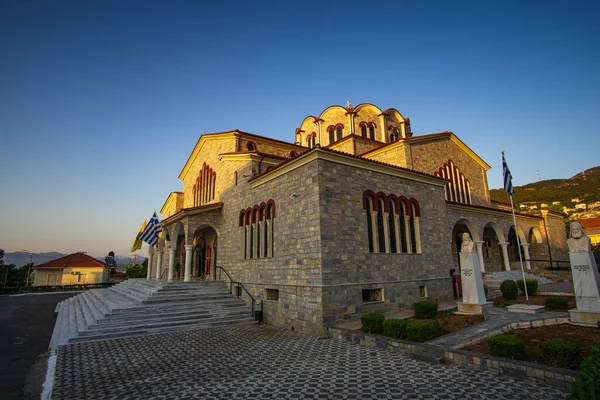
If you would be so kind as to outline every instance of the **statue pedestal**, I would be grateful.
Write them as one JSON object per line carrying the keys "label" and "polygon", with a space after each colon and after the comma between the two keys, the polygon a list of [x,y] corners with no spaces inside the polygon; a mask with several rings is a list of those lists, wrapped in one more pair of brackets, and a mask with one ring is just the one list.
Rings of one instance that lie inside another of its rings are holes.
{"label": "statue pedestal", "polygon": [[485,309],[492,307],[493,303],[486,300],[478,257],[476,252],[460,252],[459,254],[461,265],[462,295],[463,294],[462,302],[457,302],[458,310],[457,314],[483,314]]}
{"label": "statue pedestal", "polygon": [[596,324],[600,319],[600,276],[592,251],[586,251],[584,252],[569,252],[577,308],[569,311],[572,321],[577,323],[588,324]]}

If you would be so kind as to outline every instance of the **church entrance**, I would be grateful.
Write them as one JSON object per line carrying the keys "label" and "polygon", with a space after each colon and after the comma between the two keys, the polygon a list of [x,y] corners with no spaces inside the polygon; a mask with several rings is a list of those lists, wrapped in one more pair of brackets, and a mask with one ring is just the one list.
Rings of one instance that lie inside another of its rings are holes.
{"label": "church entrance", "polygon": [[192,279],[200,280],[209,279],[214,279],[214,255],[216,252],[217,239],[218,237],[215,229],[209,226],[205,226],[196,230],[193,243],[194,247],[193,256]]}

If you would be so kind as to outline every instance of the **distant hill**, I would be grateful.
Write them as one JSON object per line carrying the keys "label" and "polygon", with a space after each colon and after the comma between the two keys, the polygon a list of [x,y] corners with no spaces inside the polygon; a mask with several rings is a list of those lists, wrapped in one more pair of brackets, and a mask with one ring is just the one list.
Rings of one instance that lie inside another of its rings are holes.
{"label": "distant hill", "polygon": [[[13,253],[5,252],[3,260],[5,264],[13,264],[17,267],[20,267],[29,263],[30,258],[30,254],[26,252],[18,251]],[[33,253],[32,260],[35,266],[41,264],[69,255],[63,253],[53,252],[48,252],[44,253]],[[117,263],[118,267],[124,267],[131,264],[133,259],[132,257],[123,257],[117,256]],[[144,262],[144,257],[137,257],[135,262],[140,263]],[[104,262],[104,257],[95,257],[100,261]]]}
{"label": "distant hill", "polygon": [[[513,199],[515,205],[523,203],[551,203],[557,201],[561,203],[560,209],[564,206],[572,206],[572,199],[576,198],[580,199],[580,202],[589,203],[600,201],[600,166],[586,170],[568,179],[557,179],[545,180],[521,186],[515,187]],[[507,193],[502,189],[492,189],[490,192],[491,199],[500,202],[510,203],[510,199]]]}

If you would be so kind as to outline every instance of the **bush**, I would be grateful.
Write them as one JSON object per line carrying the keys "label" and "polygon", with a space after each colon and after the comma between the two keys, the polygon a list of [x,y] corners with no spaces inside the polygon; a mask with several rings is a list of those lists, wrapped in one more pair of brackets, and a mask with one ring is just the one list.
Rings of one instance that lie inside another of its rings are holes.
{"label": "bush", "polygon": [[520,360],[524,359],[524,341],[518,338],[510,335],[498,335],[488,339],[488,345],[490,349],[490,353],[494,356]]}
{"label": "bush", "polygon": [[391,337],[401,339],[406,339],[406,329],[408,322],[403,319],[389,319],[384,321],[383,326],[383,335]]}
{"label": "bush", "polygon": [[[526,279],[526,282],[528,295],[532,295],[538,292],[538,281],[535,279]],[[518,281],[517,279],[517,284],[521,293],[525,294],[525,291],[523,283],[523,279],[519,279]]]}
{"label": "bush", "polygon": [[539,344],[540,351],[543,358],[548,364],[554,367],[565,368],[573,368],[577,366],[580,360],[581,351],[581,347],[576,343],[560,340],[548,340]]}
{"label": "bush", "polygon": [[383,325],[385,318],[384,314],[376,312],[371,312],[365,314],[361,316],[362,330],[367,333],[372,333],[379,334],[383,333]]}
{"label": "bush", "polygon": [[415,317],[420,318],[435,318],[437,314],[438,308],[438,303],[434,301],[430,300],[424,300],[426,301],[421,301],[413,303],[413,307],[415,311]]}
{"label": "bush", "polygon": [[572,388],[572,393],[567,398],[570,400],[596,399],[600,397],[600,346],[593,346],[591,350],[591,354],[581,363],[579,376],[573,381]]}
{"label": "bush", "polygon": [[568,307],[568,303],[566,298],[554,296],[550,296],[545,298],[545,303],[547,308],[552,310],[555,309],[567,309]]}
{"label": "bush", "polygon": [[518,288],[517,283],[513,280],[504,280],[500,286],[500,289],[504,298],[508,300],[512,299],[516,299],[518,295]]}
{"label": "bush", "polygon": [[427,322],[413,322],[407,324],[406,329],[406,338],[411,341],[418,342],[424,342],[432,339],[436,337],[436,330],[432,324]]}
{"label": "bush", "polygon": [[484,288],[484,292],[486,300],[487,300],[488,296],[488,288],[486,284],[484,284],[483,287]]}

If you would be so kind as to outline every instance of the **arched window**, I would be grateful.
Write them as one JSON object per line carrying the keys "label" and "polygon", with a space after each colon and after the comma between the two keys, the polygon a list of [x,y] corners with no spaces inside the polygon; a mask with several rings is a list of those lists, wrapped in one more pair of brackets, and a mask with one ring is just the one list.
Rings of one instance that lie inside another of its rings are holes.
{"label": "arched window", "polygon": [[366,123],[362,122],[360,125],[361,131],[361,136],[366,138],[367,136],[367,127]]}
{"label": "arched window", "polygon": [[370,125],[369,123],[369,138],[374,140],[375,138],[375,124],[371,123]]}
{"label": "arched window", "polygon": [[389,234],[390,252],[395,253],[397,252],[397,247],[396,243],[397,237],[396,226],[395,211],[395,205],[392,199],[388,199],[389,213],[388,218],[389,230]]}
{"label": "arched window", "polygon": [[343,127],[342,125],[338,125],[336,128],[336,140],[341,140],[343,135]]}
{"label": "arched window", "polygon": [[306,139],[307,143],[307,147],[310,148],[312,148],[312,143],[310,134]]}
{"label": "arched window", "polygon": [[316,145],[316,134],[314,131],[311,136],[311,142],[312,146],[311,146],[313,149]]}
{"label": "arched window", "polygon": [[196,180],[196,188],[194,193],[193,191],[194,206],[204,205],[214,200],[216,193],[216,172],[212,170],[208,164],[204,163]]}
{"label": "arched window", "polygon": [[407,213],[407,206],[405,202],[401,201],[399,203],[399,213],[398,222],[400,233],[400,253],[407,253],[408,251],[407,224],[408,226]]}
{"label": "arched window", "polygon": [[373,200],[371,197],[367,197],[366,201],[367,203],[366,209],[367,219],[368,241],[369,252],[374,252],[374,247],[373,242],[374,244],[373,231],[373,215],[372,217],[373,209]]}
{"label": "arched window", "polygon": [[386,247],[385,238],[386,240],[384,221],[385,221],[384,216],[384,208],[385,210],[384,200],[380,198],[377,200],[379,209],[377,213],[377,218],[378,240],[379,252],[386,252]]}
{"label": "arched window", "polygon": [[257,148],[254,142],[250,141],[249,141],[246,146],[247,150],[250,151],[255,151]]}
{"label": "arched window", "polygon": [[472,204],[471,187],[470,182],[454,163],[452,160],[450,160],[446,163],[436,171],[435,170],[434,175],[447,180],[445,191],[445,197],[447,201],[459,202],[461,203]]}
{"label": "arched window", "polygon": [[291,157],[289,158],[294,158],[298,156],[298,153],[295,151],[291,151],[289,155]]}
{"label": "arched window", "polygon": [[330,144],[335,142],[335,131],[333,126],[332,126],[328,128],[329,140],[329,142]]}

